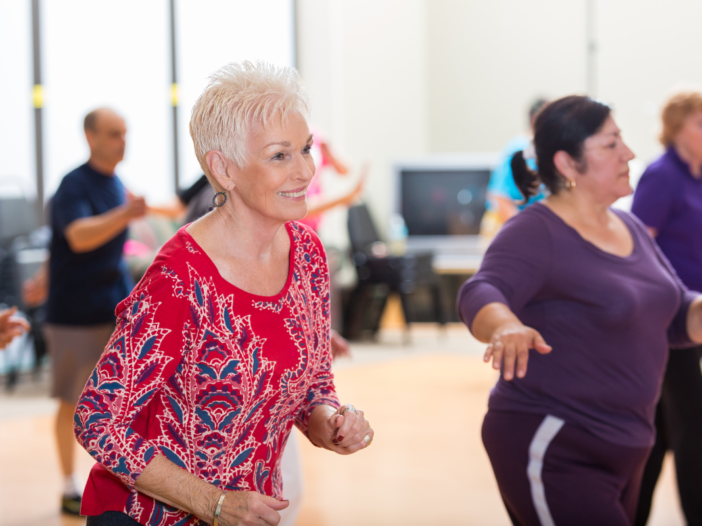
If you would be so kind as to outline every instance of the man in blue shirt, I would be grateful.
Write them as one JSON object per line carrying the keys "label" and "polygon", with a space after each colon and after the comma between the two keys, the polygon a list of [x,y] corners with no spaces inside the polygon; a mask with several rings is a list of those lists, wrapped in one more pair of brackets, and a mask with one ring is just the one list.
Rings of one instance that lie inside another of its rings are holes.
{"label": "man in blue shirt", "polygon": [[52,359],[53,395],[59,399],[56,432],[61,467],[65,480],[62,509],[66,513],[79,515],[82,488],[75,482],[74,471],[75,438],[73,432],[73,417],[77,401],[114,328],[116,305],[128,295],[134,285],[122,256],[128,223],[146,214],[145,200],[128,193],[115,173],[115,169],[124,156],[126,141],[126,122],[112,110],[103,108],[92,111],[85,117],[84,128],[90,151],[89,161],[65,176],[51,202],[51,217],[52,239],[50,248],[49,289],[45,330]]}

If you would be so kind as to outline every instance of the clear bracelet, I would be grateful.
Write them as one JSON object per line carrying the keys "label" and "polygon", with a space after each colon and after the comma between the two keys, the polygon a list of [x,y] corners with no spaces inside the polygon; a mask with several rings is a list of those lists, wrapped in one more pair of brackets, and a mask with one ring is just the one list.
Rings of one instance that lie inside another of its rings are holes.
{"label": "clear bracelet", "polygon": [[218,501],[215,512],[213,521],[212,526],[218,526],[218,521],[221,510],[226,496],[226,492],[223,492]]}

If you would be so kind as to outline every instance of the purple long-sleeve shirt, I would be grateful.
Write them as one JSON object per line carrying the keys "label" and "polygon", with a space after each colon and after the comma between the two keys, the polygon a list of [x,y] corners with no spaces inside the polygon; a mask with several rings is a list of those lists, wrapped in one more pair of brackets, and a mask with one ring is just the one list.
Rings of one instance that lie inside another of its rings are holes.
{"label": "purple long-sleeve shirt", "polygon": [[688,166],[680,157],[672,145],[666,152],[646,169],[636,189],[632,206],[632,213],[646,225],[655,228],[658,233],[656,241],[684,284],[690,289],[702,291],[702,213],[702,179],[695,177]]}
{"label": "purple long-sleeve shirt", "polygon": [[506,381],[501,377],[490,395],[489,410],[550,414],[585,428],[606,441],[633,446],[650,446],[654,440],[653,420],[669,346],[690,344],[686,328],[686,312],[696,293],[687,291],[640,222],[628,213],[616,211],[633,235],[634,249],[629,257],[620,257],[603,251],[587,241],[543,204],[537,203],[509,221],[490,245],[479,272],[463,285],[458,297],[459,316],[469,328],[481,308],[492,302],[504,303],[526,325],[538,330],[553,350],[545,356],[530,350],[528,369],[525,378]]}

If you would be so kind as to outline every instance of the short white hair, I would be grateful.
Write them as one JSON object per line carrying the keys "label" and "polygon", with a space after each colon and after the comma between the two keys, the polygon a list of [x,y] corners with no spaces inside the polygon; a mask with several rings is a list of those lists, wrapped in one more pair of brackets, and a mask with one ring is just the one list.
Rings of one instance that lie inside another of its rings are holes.
{"label": "short white hair", "polygon": [[307,94],[298,73],[294,68],[274,65],[263,61],[252,62],[243,61],[228,64],[212,75],[207,86],[194,105],[190,122],[190,132],[198,161],[213,187],[219,189],[207,166],[206,153],[213,150],[221,151],[225,157],[241,168],[246,167],[247,147],[247,137],[252,126],[257,123],[265,126],[274,116],[283,119],[292,111],[298,111],[305,116],[310,112]]}

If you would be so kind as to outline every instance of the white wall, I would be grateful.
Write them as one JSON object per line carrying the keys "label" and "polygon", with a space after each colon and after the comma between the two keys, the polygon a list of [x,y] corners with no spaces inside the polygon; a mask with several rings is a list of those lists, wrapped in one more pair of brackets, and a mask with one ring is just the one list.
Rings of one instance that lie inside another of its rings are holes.
{"label": "white wall", "polygon": [[169,88],[168,15],[167,2],[143,2],[139,0],[122,0],[118,3],[96,2],[92,0],[63,0],[59,2],[42,1],[43,70],[45,93],[45,188],[47,197],[53,194],[65,174],[87,160],[89,154],[82,127],[82,119],[87,112],[99,106],[109,106],[125,117],[128,129],[125,161],[116,169],[125,184],[133,193],[146,195],[151,199],[163,199],[173,192],[170,140]]}
{"label": "white wall", "polygon": [[695,0],[669,0],[665,2],[654,0],[602,0],[597,3],[597,36],[599,45],[597,95],[613,104],[624,137],[642,162],[650,162],[662,149],[656,138],[660,129],[660,110],[671,90],[684,85],[702,88],[700,25],[702,18],[702,2]]}
{"label": "white wall", "polygon": [[180,106],[179,111],[179,136],[181,171],[181,186],[186,186],[201,176],[202,171],[197,161],[189,131],[189,122],[193,104],[206,86],[210,75],[228,63],[243,60],[255,61],[259,59],[290,67],[294,62],[293,3],[289,0],[181,0],[177,4],[178,41]]}
{"label": "white wall", "polygon": [[[563,1],[559,0],[427,0],[427,34],[429,77],[430,150],[435,152],[470,150],[495,151],[511,136],[526,127],[525,110],[531,98],[541,94],[553,97],[586,92],[586,0]],[[661,104],[676,85],[702,85],[702,71],[699,67],[699,21],[702,17],[702,2],[694,0],[594,0],[595,39],[597,46],[594,95],[612,104],[625,138],[641,160],[648,161],[661,150],[656,139]]]}
{"label": "white wall", "polygon": [[[379,227],[384,230],[387,223],[391,204],[391,168],[393,160],[408,155],[414,155],[427,151],[429,134],[426,99],[426,6],[424,0],[358,0],[351,2],[339,0],[298,0],[299,37],[299,67],[301,74],[312,94],[312,123],[323,128],[335,150],[348,160],[353,172],[348,180],[325,174],[323,181],[329,195],[337,195],[351,186],[363,162],[370,161],[371,169],[367,184],[366,196]],[[321,233],[326,243],[343,247],[346,242],[345,216],[342,210],[327,215]]]}
{"label": "white wall", "polygon": [[528,128],[527,109],[531,100],[538,96],[556,97],[573,93],[582,93],[586,90],[585,0],[574,1],[550,0],[529,1],[519,0],[429,0],[428,5],[427,30],[429,76],[428,102],[430,121],[430,148],[432,152],[497,151],[515,134]]}

